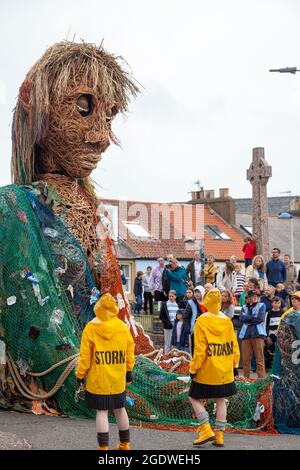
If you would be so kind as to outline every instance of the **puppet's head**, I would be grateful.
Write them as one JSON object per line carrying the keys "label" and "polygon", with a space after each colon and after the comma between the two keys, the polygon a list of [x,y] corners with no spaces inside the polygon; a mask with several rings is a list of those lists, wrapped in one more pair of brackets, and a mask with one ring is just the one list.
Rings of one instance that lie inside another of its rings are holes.
{"label": "puppet's head", "polygon": [[12,177],[15,184],[27,184],[39,178],[40,174],[49,173],[63,174],[76,178],[86,178],[96,167],[101,155],[112,142],[117,143],[111,128],[112,119],[119,113],[127,110],[130,95],[136,96],[138,88],[129,74],[119,64],[119,58],[107,53],[103,48],[91,44],[67,42],[61,42],[50,47],[43,56],[31,69],[21,87],[14,115],[12,134],[13,145],[12,152]]}

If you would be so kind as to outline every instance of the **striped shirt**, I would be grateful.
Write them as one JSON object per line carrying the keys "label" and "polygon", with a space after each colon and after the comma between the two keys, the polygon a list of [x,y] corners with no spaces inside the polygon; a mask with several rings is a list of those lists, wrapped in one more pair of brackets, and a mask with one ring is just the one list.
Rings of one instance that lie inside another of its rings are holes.
{"label": "striped shirt", "polygon": [[178,304],[175,302],[171,302],[169,299],[167,302],[167,307],[169,318],[173,325],[176,317],[176,314],[178,310]]}
{"label": "striped shirt", "polygon": [[241,294],[243,291],[245,280],[245,275],[241,273],[236,273],[236,280],[237,288],[236,286],[235,294]]}

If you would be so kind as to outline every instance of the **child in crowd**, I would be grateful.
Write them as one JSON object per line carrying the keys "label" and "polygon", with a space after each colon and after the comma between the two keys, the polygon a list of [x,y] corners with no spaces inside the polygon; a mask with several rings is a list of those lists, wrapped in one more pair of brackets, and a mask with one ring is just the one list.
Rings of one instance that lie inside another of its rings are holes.
{"label": "child in crowd", "polygon": [[256,244],[254,240],[250,237],[246,237],[244,240],[245,244],[244,244],[243,248],[245,263],[245,268],[246,268],[252,264],[252,261],[255,255],[256,249]]}
{"label": "child in crowd", "polygon": [[108,410],[113,410],[119,431],[120,442],[117,448],[119,450],[130,450],[129,420],[125,407],[126,394],[125,389],[127,384],[132,382],[131,374],[134,364],[134,342],[131,334],[125,323],[118,318],[119,309],[113,297],[108,293],[102,295],[95,305],[94,310],[96,317],[85,326],[82,335],[78,365],[76,373],[77,379],[81,386],[86,376],[85,397],[86,406],[96,410],[96,427],[99,450],[108,450],[109,438]]}
{"label": "child in crowd", "polygon": [[281,304],[281,297],[275,296],[272,300],[272,310],[267,313],[266,320],[266,325],[267,337],[265,343],[265,358],[266,368],[269,369],[272,367],[273,357],[274,357],[275,347],[277,339],[277,331],[283,311]]}
{"label": "child in crowd", "polygon": [[288,297],[289,297],[289,294],[285,288],[284,284],[280,283],[279,282],[276,286],[275,295],[281,298],[286,302]]}
{"label": "child in crowd", "polygon": [[240,263],[236,263],[235,267],[236,277],[236,285],[235,296],[237,301],[239,301],[240,296],[243,291],[244,286],[245,282],[245,274],[243,274],[242,270],[242,266]]}
{"label": "child in crowd", "polygon": [[142,309],[142,301],[143,287],[142,280],[143,276],[143,272],[142,271],[138,271],[134,282],[134,294],[136,298],[136,304],[134,310],[134,314],[139,314],[141,309]]}
{"label": "child in crowd", "polygon": [[171,344],[176,348],[179,350],[186,351],[184,352],[189,352],[189,337],[187,332],[183,321],[184,313],[184,309],[179,309],[176,314],[176,318],[174,324],[172,334],[172,339]]}
{"label": "child in crowd", "polygon": [[168,296],[169,301],[161,303],[160,316],[160,320],[162,321],[164,330],[164,353],[167,354],[169,353],[171,348],[172,332],[176,316],[178,309],[178,305],[176,301],[176,290],[170,290]]}
{"label": "child in crowd", "polygon": [[249,286],[248,282],[245,282],[244,284],[243,291],[240,295],[239,300],[239,306],[241,307],[245,305],[246,303],[246,297],[247,293],[249,290]]}
{"label": "child in crowd", "polygon": [[195,322],[199,315],[205,312],[206,310],[202,303],[202,300],[205,293],[205,290],[203,286],[197,286],[194,290],[194,297],[188,301],[187,306],[185,310],[184,321],[186,330],[190,336],[190,346],[191,354],[193,354],[194,346],[194,338],[193,334]]}
{"label": "child in crowd", "polygon": [[[199,438],[192,443],[195,445],[201,445],[209,441],[213,441],[213,445],[220,447],[224,446],[223,432],[226,426],[226,420],[227,410],[225,398],[236,394],[236,388],[233,375],[237,375],[237,371],[240,353],[236,335],[234,331],[233,324],[224,314],[220,312],[221,306],[221,295],[218,289],[212,289],[206,294],[203,302],[207,312],[197,318],[194,329],[195,350],[190,366],[190,373],[192,380],[189,392],[189,398],[200,424]],[[215,423],[216,437],[209,424],[209,416],[203,401],[210,398],[216,401],[216,418]]]}
{"label": "child in crowd", "polygon": [[234,315],[233,296],[231,292],[232,291],[226,290],[221,292],[222,301],[221,310],[228,318],[233,319]]}
{"label": "child in crowd", "polygon": [[190,287],[189,286],[186,290],[186,293],[182,301],[180,302],[179,307],[181,309],[185,309],[188,303],[188,300],[191,300],[193,298],[194,294],[194,289]]}

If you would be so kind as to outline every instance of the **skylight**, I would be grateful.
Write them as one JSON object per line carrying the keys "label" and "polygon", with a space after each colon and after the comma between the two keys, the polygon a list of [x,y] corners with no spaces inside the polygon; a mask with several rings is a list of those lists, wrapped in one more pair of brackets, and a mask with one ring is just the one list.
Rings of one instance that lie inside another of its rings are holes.
{"label": "skylight", "polygon": [[213,238],[216,240],[222,240],[226,241],[227,240],[231,240],[231,237],[229,236],[224,232],[217,227],[219,226],[212,225],[214,226],[209,225],[207,226],[205,226],[204,230]]}
{"label": "skylight", "polygon": [[124,224],[129,231],[134,235],[137,237],[148,238],[152,237],[151,236],[139,223],[129,222],[124,222]]}
{"label": "skylight", "polygon": [[253,231],[253,230],[252,226],[240,225],[241,228],[250,235],[252,235]]}

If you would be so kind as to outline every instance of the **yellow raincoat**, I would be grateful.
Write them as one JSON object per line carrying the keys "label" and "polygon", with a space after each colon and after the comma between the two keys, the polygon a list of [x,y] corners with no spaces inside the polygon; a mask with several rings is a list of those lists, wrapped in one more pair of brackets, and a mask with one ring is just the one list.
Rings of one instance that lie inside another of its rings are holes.
{"label": "yellow raincoat", "polygon": [[110,395],[124,393],[126,386],[126,372],[132,370],[134,365],[134,342],[131,334],[126,324],[117,317],[119,310],[114,298],[109,294],[104,294],[95,305],[94,310],[96,317],[90,322],[86,326],[83,331],[80,349],[79,361],[76,374],[77,378],[82,379],[87,375],[86,390],[91,393],[99,395]]}
{"label": "yellow raincoat", "polygon": [[194,337],[195,345],[194,354],[190,366],[190,373],[195,375],[193,381],[203,384],[212,385],[222,385],[234,382],[234,373],[233,369],[238,367],[240,355],[238,343],[232,322],[227,316],[220,312],[221,306],[221,295],[218,289],[212,289],[204,297],[203,305],[207,308],[207,312],[197,318],[194,329]]}

